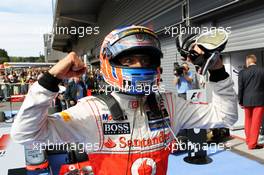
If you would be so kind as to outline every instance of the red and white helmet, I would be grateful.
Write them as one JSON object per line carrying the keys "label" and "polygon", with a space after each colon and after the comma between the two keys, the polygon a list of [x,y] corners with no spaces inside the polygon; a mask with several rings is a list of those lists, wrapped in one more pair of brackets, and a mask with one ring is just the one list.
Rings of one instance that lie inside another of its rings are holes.
{"label": "red and white helmet", "polygon": [[[159,41],[157,35],[153,31],[148,28],[141,26],[131,26],[115,30],[106,36],[101,47],[100,54],[100,58],[101,68],[102,74],[106,82],[110,85],[121,90],[126,93],[130,94],[139,95],[145,94],[144,90],[139,92],[137,87],[142,86],[146,87],[146,84],[150,88],[154,85],[158,85],[160,74],[159,68],[160,66],[160,61],[162,54]],[[151,63],[151,67],[134,68],[120,65],[121,64],[116,64],[116,60],[121,57],[126,56],[131,54],[143,54],[149,56]]]}

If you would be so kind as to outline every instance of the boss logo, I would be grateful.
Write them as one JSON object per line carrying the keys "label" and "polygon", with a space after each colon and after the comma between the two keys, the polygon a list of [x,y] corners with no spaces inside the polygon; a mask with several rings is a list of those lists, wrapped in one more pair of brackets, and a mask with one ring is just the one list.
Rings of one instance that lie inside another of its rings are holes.
{"label": "boss logo", "polygon": [[106,135],[110,135],[125,134],[130,134],[130,124],[128,123],[105,123],[103,124],[104,134]]}

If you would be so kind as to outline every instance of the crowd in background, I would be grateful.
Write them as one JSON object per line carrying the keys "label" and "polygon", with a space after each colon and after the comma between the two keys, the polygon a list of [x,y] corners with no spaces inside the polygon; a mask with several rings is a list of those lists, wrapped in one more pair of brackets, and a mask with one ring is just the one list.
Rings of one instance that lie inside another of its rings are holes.
{"label": "crowd in background", "polygon": [[75,105],[79,99],[84,98],[82,97],[98,94],[100,89],[100,85],[102,85],[104,81],[99,69],[91,70],[89,69],[86,73],[79,77],[74,77],[67,80],[62,81],[59,86],[60,89],[58,97],[55,100],[53,107],[55,106],[55,111],[60,111],[68,108]]}
{"label": "crowd in background", "polygon": [[[40,78],[43,73],[49,69],[49,67],[42,67],[40,68],[23,68],[1,71],[0,74],[0,101],[7,101],[11,95],[23,95],[27,94],[28,90],[32,84]],[[63,80],[60,86],[62,90],[61,94],[63,94],[63,99],[67,100],[67,104],[73,103],[72,101],[76,102],[79,98],[89,95],[91,95],[98,92],[99,85],[103,80],[99,69],[93,69],[93,70],[89,68],[81,77],[77,77],[67,80]],[[83,92],[81,93],[78,88],[74,89],[80,84],[82,84]],[[74,85],[76,81],[77,86]],[[70,106],[72,105],[67,105]]]}
{"label": "crowd in background", "polygon": [[26,94],[28,90],[33,83],[38,80],[42,73],[48,69],[49,68],[16,68],[18,69],[12,68],[14,69],[6,69],[5,71],[1,71],[0,76],[0,91],[1,101],[5,101],[12,95]]}

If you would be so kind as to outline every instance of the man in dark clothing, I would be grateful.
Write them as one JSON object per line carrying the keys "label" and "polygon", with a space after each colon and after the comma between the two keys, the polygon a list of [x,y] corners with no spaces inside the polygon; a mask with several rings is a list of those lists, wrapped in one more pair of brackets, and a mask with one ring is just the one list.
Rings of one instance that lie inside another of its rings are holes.
{"label": "man in dark clothing", "polygon": [[87,92],[86,93],[86,88],[84,82],[79,78],[81,77],[75,77],[74,76],[73,81],[69,82],[69,83],[66,89],[64,97],[68,104],[68,107],[74,106],[77,102],[77,100],[82,98],[86,96]]}
{"label": "man in dark clothing", "polygon": [[264,112],[264,69],[256,66],[257,59],[255,55],[248,55],[246,58],[246,69],[240,71],[238,79],[239,90],[238,94],[239,100],[239,104],[244,107],[245,113],[245,128],[246,142],[249,149],[261,148],[257,143],[261,124]]}

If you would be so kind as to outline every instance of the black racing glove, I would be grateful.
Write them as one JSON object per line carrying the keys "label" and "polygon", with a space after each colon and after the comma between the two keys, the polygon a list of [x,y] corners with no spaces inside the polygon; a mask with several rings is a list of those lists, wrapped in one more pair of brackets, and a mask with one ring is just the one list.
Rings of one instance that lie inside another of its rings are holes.
{"label": "black racing glove", "polygon": [[38,83],[45,88],[53,92],[57,92],[59,91],[59,87],[58,86],[61,81],[61,80],[53,76],[48,72],[45,72],[42,77],[38,80]]}

